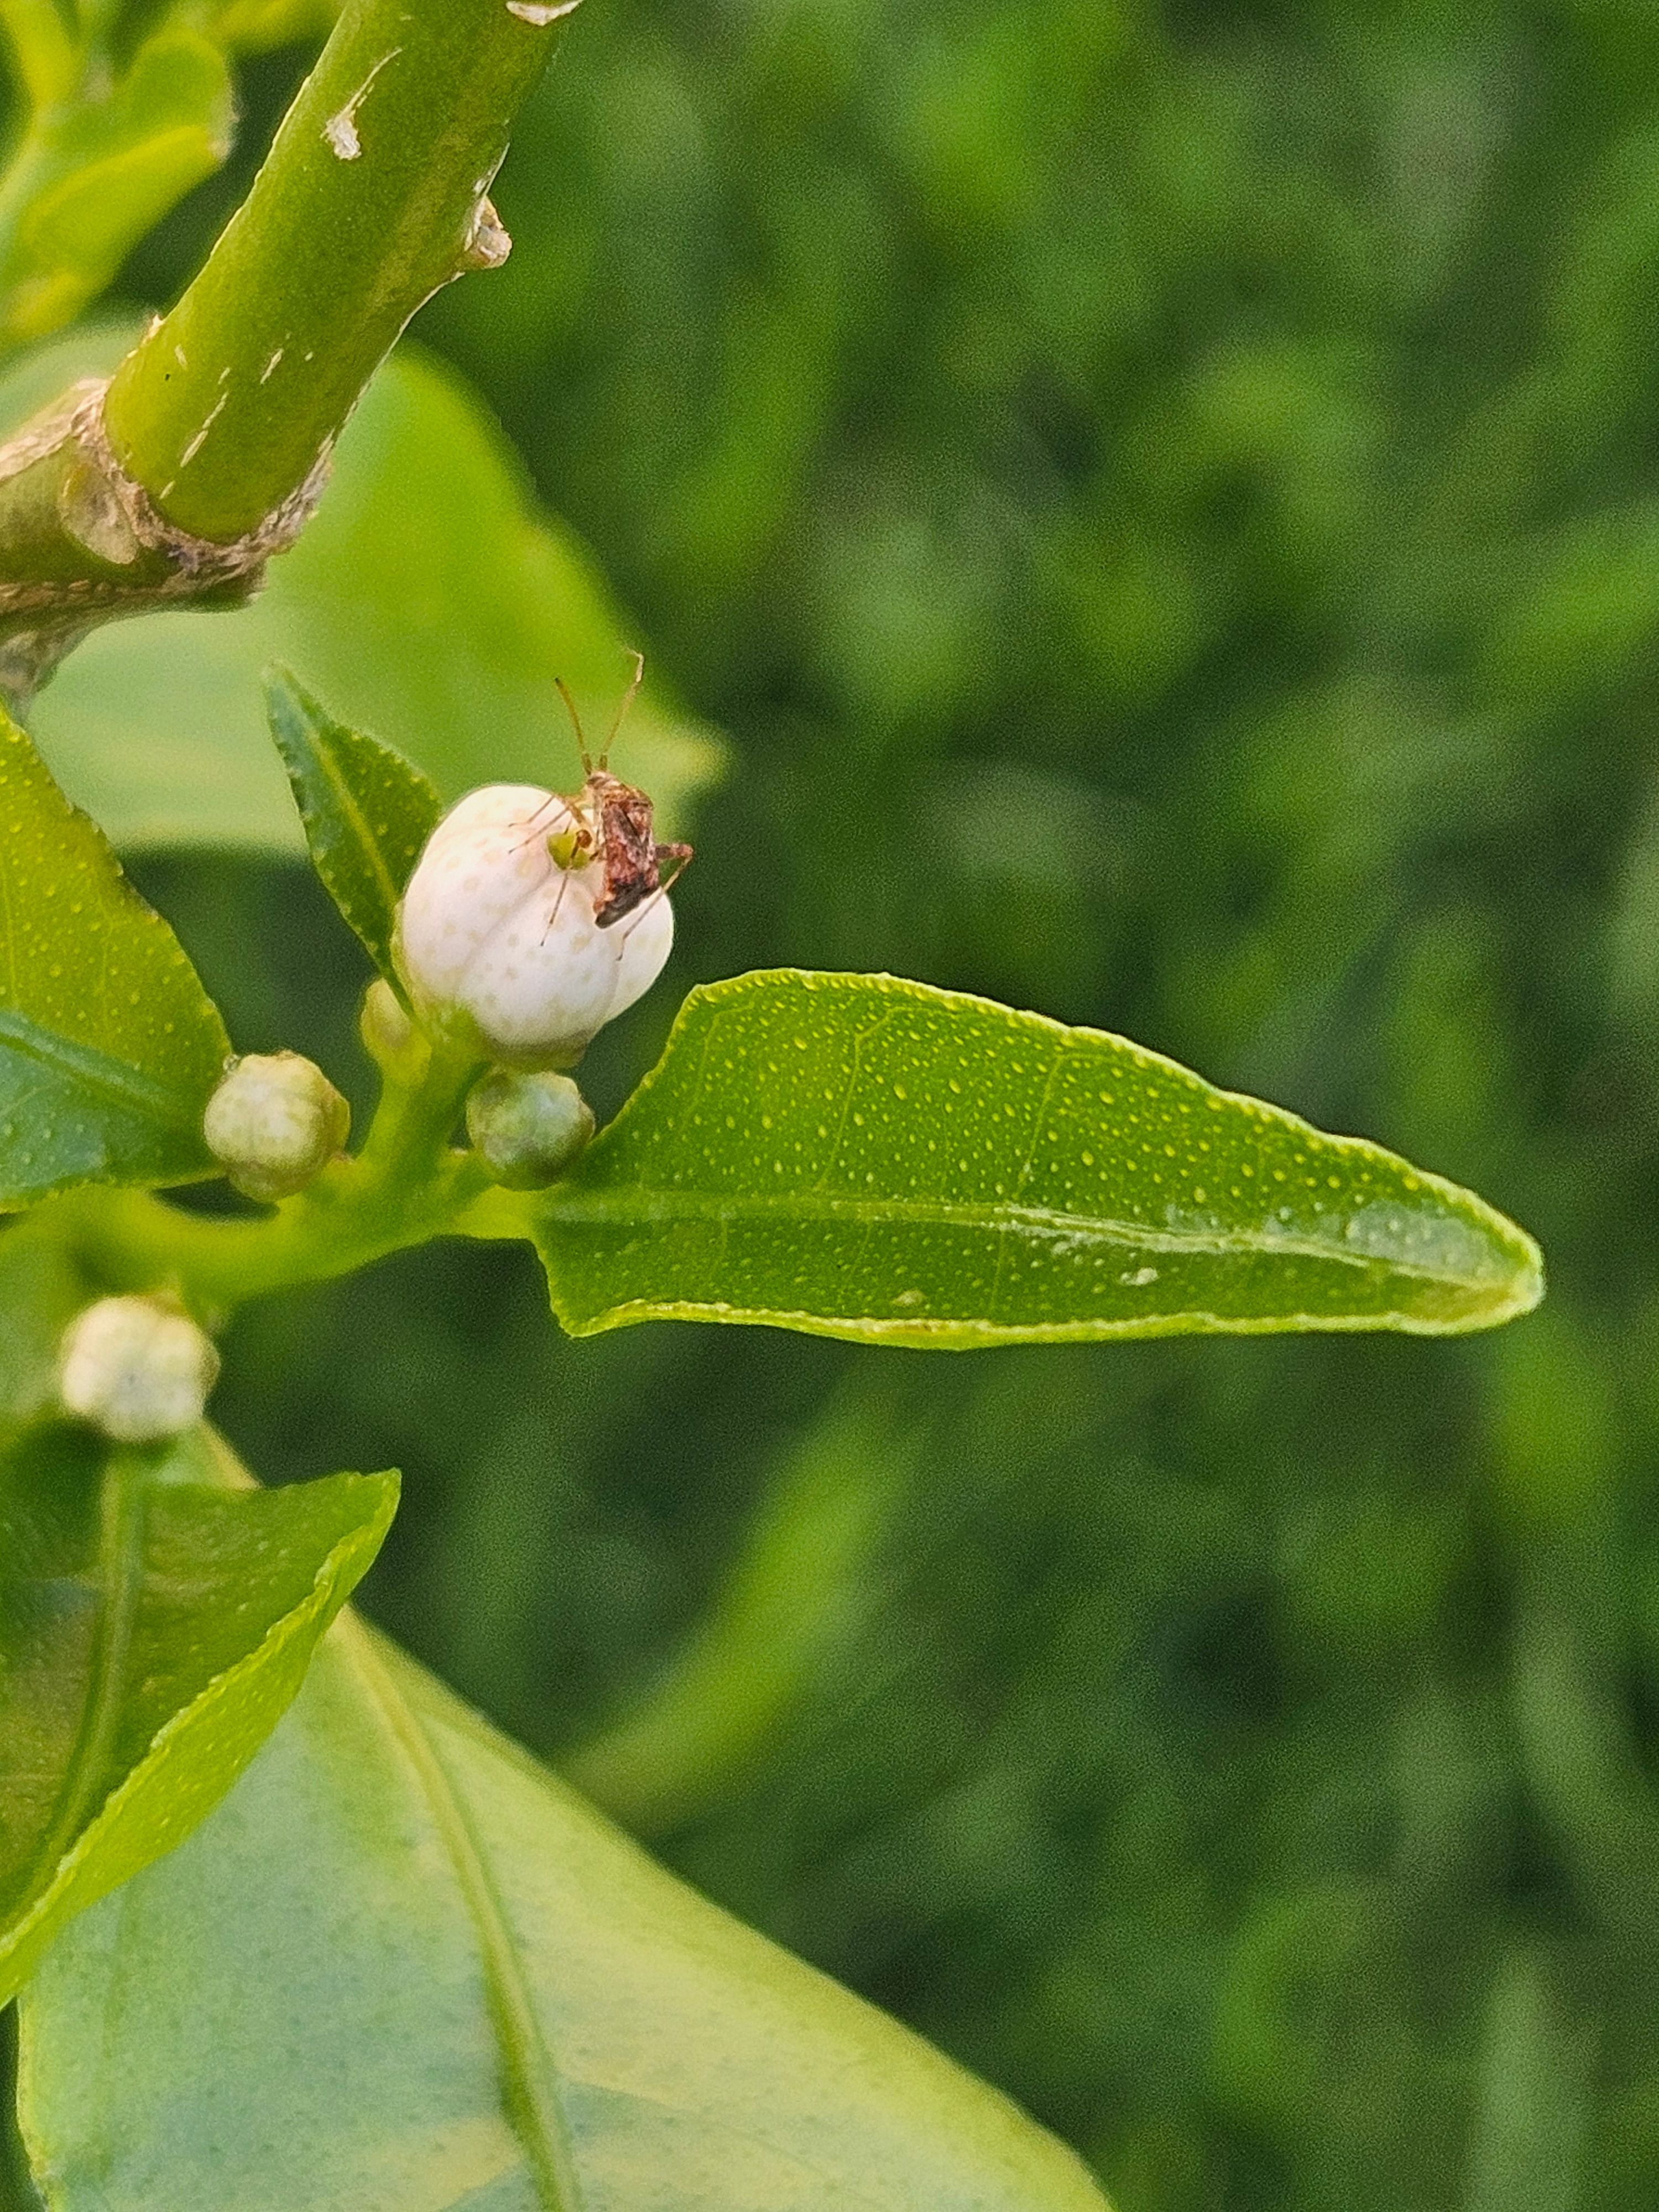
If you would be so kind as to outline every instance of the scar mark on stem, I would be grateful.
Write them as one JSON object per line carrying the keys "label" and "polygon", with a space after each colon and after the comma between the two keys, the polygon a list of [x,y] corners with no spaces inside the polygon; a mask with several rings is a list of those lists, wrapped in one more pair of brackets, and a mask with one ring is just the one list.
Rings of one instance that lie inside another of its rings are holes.
{"label": "scar mark on stem", "polygon": [[222,393],[194,435],[180,454],[180,469],[188,466],[202,448],[213,424],[227,404],[229,395],[228,392]]}
{"label": "scar mark on stem", "polygon": [[399,45],[377,59],[365,79],[344,106],[325,123],[323,135],[337,157],[345,161],[358,159],[363,150],[356,125],[357,113],[381,70],[404,50]]}
{"label": "scar mark on stem", "polygon": [[573,13],[580,3],[580,0],[506,0],[507,11],[526,22],[539,28]]}

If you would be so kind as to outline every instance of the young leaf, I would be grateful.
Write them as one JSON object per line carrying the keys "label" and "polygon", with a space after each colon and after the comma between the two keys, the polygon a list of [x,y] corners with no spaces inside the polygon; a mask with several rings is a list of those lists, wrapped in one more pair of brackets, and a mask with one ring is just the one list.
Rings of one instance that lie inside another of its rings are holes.
{"label": "young leaf", "polygon": [[229,1799],[190,1841],[69,1932],[24,1998],[19,2115],[35,2170],[52,2176],[53,2212],[137,2212],[234,2205],[238,2212],[386,2212],[489,2205],[494,2212],[1104,2212],[1100,2195],[1078,2161],[1016,2111],[900,2028],[676,1883],[566,1789],[347,1614],[325,1644],[294,1710]]}
{"label": "young leaf", "polygon": [[938,1347],[1218,1330],[1394,1328],[1442,1334],[1489,1326],[1528,1309],[1542,1293],[1540,1261],[1532,1240],[1478,1198],[1360,1139],[1324,1136],[1288,1112],[1213,1087],[1171,1061],[1119,1038],[896,979],[773,971],[694,991],[677,1021],[663,1059],[608,1129],[539,1205],[537,1235],[560,1320],[575,1334],[655,1317],[769,1322],[827,1334]]}
{"label": "young leaf", "polygon": [[[575,748],[550,677],[562,673],[604,727],[629,671],[626,647],[640,641],[614,605],[589,554],[559,520],[536,505],[499,430],[461,380],[415,349],[403,349],[380,371],[341,439],[320,507],[294,549],[271,562],[266,588],[250,606],[230,612],[164,612],[101,629],[76,650],[32,708],[31,726],[56,774],[124,848],[206,844],[297,854],[302,844],[260,711],[260,676],[272,661],[286,666],[349,723],[374,732],[429,775],[447,802],[491,780],[574,784]],[[719,771],[721,751],[712,733],[669,708],[654,670],[617,748],[619,771],[653,794],[665,835]],[[56,348],[52,384],[19,367],[31,403],[52,397],[75,372]],[[90,366],[107,366],[108,332],[91,333]]]}
{"label": "young leaf", "polygon": [[131,890],[100,830],[63,798],[25,735],[0,715],[0,1208],[27,1203],[53,1189],[90,1180],[165,1185],[214,1171],[200,1128],[204,1103],[222,1075],[229,1045],[222,1023],[169,927]]}
{"label": "young leaf", "polygon": [[[214,45],[188,28],[175,25],[159,31],[140,47],[123,75],[95,98],[61,97],[40,109],[15,155],[8,178],[8,205],[0,213],[0,343],[18,343],[61,328],[109,284],[133,246],[193,186],[216,169],[228,151],[234,109],[233,90],[224,58]],[[82,84],[97,82],[89,70]]]}
{"label": "young leaf", "polygon": [[316,1641],[376,1553],[397,1503],[397,1477],[339,1475],[274,1491],[226,1488],[215,1470],[191,1469],[186,1447],[149,1452],[109,1447],[86,1432],[56,1425],[34,1431],[0,1460],[0,2002],[15,1994],[66,1921],[183,1838],[229,1788],[295,1693]]}
{"label": "young leaf", "polygon": [[415,861],[442,811],[430,781],[391,748],[331,719],[286,670],[275,669],[266,674],[265,695],[271,733],[288,769],[313,865],[340,911],[385,977],[401,990],[392,966],[392,945],[397,905]]}

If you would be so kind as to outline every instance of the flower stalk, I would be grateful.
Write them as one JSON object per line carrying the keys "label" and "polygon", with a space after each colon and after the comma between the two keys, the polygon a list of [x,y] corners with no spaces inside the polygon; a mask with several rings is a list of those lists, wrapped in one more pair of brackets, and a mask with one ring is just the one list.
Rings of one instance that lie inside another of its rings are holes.
{"label": "flower stalk", "polygon": [[386,1255],[449,1235],[485,1239],[521,1238],[530,1234],[529,1196],[497,1188],[483,1160],[449,1144],[468,1091],[481,1070],[474,1060],[437,1054],[411,1085],[388,1080],[361,1153],[333,1161],[303,1190],[258,1218],[230,1219],[189,1212],[144,1190],[98,1187],[66,1194],[38,1207],[33,1219],[70,1250],[91,1285],[111,1293],[161,1293],[174,1297],[208,1326],[216,1327],[248,1299],[344,1275]]}

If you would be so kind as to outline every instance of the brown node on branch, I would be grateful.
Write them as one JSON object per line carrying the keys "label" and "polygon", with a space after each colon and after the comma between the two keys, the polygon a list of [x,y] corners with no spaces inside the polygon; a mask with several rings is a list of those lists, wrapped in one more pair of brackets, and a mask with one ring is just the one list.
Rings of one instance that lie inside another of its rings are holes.
{"label": "brown node on branch", "polygon": [[15,710],[23,708],[60,660],[89,629],[104,621],[171,604],[230,606],[241,604],[257,590],[269,557],[292,544],[321,496],[330,456],[325,449],[303,483],[253,531],[228,543],[203,538],[167,520],[117,457],[104,425],[106,380],[82,380],[0,446],[0,501],[6,520],[0,538],[0,690]]}

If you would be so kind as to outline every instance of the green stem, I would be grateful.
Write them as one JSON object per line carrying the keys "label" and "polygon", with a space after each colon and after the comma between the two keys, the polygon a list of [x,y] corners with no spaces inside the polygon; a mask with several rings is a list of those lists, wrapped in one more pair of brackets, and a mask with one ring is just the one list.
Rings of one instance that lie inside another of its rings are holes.
{"label": "green stem", "polygon": [[528,1198],[493,1188],[476,1155],[450,1149],[448,1137],[475,1066],[440,1061],[412,1091],[389,1086],[360,1156],[332,1163],[307,1189],[258,1219],[227,1220],[185,1212],[148,1192],[98,1188],[69,1194],[40,1210],[93,1280],[109,1291],[173,1291],[204,1317],[218,1320],[250,1298],[346,1274],[384,1255],[450,1235],[492,1240],[529,1235]]}
{"label": "green stem", "polygon": [[419,305],[454,276],[500,258],[507,244],[483,197],[506,149],[509,121],[543,68],[553,30],[498,0],[352,0],[282,126],[264,168],[193,284],[115,375],[106,421],[117,456],[169,522],[220,543],[255,532],[303,486],[344,422],[368,380]]}
{"label": "green stem", "polygon": [[[543,69],[562,8],[543,0],[349,0],[333,33],[282,127],[252,189],[184,296],[119,367],[106,394],[79,389],[0,448],[0,689],[23,703],[76,638],[97,623],[165,603],[237,605],[257,586],[269,556],[292,542],[315,501],[328,453],[374,369],[422,301],[455,276],[501,261],[508,245],[486,197],[515,111]],[[0,0],[21,60],[45,83],[58,68],[36,12],[21,0]]]}

